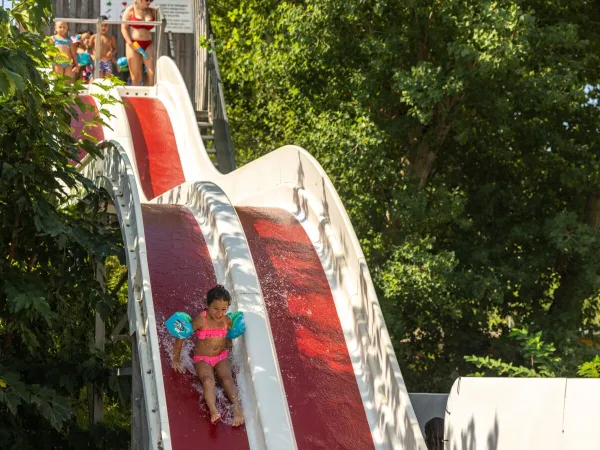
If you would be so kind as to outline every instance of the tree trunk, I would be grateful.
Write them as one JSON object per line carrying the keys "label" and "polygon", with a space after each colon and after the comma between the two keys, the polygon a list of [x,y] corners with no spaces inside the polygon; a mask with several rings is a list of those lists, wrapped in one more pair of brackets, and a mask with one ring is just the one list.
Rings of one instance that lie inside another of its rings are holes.
{"label": "tree trunk", "polygon": [[600,230],[600,190],[599,190],[589,196],[586,207],[586,222],[592,229],[597,234]]}
{"label": "tree trunk", "polygon": [[418,146],[411,164],[411,173],[413,177],[419,181],[419,187],[423,189],[426,185],[433,168],[436,157],[435,153],[430,148],[429,144],[423,139]]}

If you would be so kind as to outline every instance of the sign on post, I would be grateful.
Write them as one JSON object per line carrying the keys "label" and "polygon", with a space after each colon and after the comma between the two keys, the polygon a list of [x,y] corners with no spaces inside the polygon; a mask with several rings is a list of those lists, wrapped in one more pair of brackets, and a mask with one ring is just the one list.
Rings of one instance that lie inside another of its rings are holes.
{"label": "sign on post", "polygon": [[154,0],[152,4],[160,7],[167,20],[166,32],[179,33],[194,33],[194,21],[193,0]]}
{"label": "sign on post", "polygon": [[[193,0],[154,0],[152,6],[160,6],[161,10],[165,16],[167,21],[166,32],[179,33],[194,33],[193,10]],[[134,3],[120,0],[101,0],[100,5],[100,14],[107,16],[109,20],[121,20],[126,7]]]}

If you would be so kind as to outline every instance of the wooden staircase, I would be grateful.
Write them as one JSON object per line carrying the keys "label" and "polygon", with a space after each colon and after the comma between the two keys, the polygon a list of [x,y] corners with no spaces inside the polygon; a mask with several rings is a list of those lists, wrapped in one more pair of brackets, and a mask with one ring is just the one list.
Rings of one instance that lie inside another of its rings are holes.
{"label": "wooden staircase", "polygon": [[216,149],[214,143],[214,133],[213,124],[212,120],[208,111],[195,111],[196,119],[200,132],[201,137],[204,144],[213,164],[218,168],[219,164],[216,158]]}

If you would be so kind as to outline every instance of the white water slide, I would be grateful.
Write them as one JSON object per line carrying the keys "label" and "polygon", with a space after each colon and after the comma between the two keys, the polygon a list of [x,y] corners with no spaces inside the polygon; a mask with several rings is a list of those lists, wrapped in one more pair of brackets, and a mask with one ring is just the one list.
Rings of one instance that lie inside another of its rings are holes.
{"label": "white water slide", "polygon": [[[111,126],[95,132],[99,138],[114,142],[116,150],[106,150],[104,160],[84,158],[81,169],[111,194],[119,217],[128,259],[130,333],[135,333],[144,390],[144,413],[148,428],[148,448],[155,449],[403,449],[426,449],[384,322],[365,259],[346,212],[330,180],[315,159],[300,147],[285,146],[225,176],[217,171],[210,160],[198,130],[194,110],[179,71],[168,57],[159,58],[156,87],[115,88],[110,94],[123,102],[109,107]],[[202,309],[205,292],[217,282],[225,285],[233,294],[232,309],[245,312],[247,332],[235,342],[231,356],[246,418],[246,427],[231,428],[231,407],[220,392],[217,401],[225,420],[211,426],[191,360],[191,341],[184,348],[185,375],[171,369],[172,340],[163,324],[176,310],[196,314]],[[90,105],[97,101],[87,94],[81,98]],[[89,93],[105,93],[92,84]]]}

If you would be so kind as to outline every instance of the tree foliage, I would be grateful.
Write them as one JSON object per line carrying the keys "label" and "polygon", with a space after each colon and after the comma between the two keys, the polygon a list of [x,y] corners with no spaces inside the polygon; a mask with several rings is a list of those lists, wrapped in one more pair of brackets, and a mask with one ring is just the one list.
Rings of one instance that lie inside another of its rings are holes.
{"label": "tree foliage", "polygon": [[512,362],[508,363],[499,358],[492,358],[488,356],[480,357],[473,355],[464,357],[466,361],[473,364],[479,369],[484,369],[484,371],[471,374],[477,376],[496,376],[519,377],[555,377],[564,375],[568,371],[562,364],[562,359],[555,354],[556,348],[554,344],[545,342],[542,337],[542,332],[530,334],[526,328],[522,329],[514,328],[509,332],[509,337],[516,341],[515,349],[522,360],[522,366],[515,366]]}
{"label": "tree foliage", "polygon": [[596,3],[569,0],[427,1],[304,0],[283,2],[272,0],[215,0],[210,7],[236,150],[241,164],[285,144],[299,144],[311,152],[327,170],[346,205],[374,276],[398,355],[411,390],[447,390],[456,376],[471,371],[464,355],[503,355],[507,363],[521,364],[509,332],[514,326],[544,333],[567,362],[569,375],[589,356],[578,340],[582,331],[598,332],[600,192],[598,85],[600,7]]}
{"label": "tree foliage", "polygon": [[[97,189],[68,163],[76,157],[80,148],[98,156],[97,145],[88,140],[76,140],[71,135],[71,117],[86,107],[77,100],[77,87],[58,77],[49,69],[52,50],[45,42],[42,29],[49,24],[51,13],[51,0],[23,0],[15,3],[10,12],[0,8],[0,262],[0,424],[0,441],[4,449],[123,448],[129,432],[117,427],[78,427],[75,414],[81,393],[88,384],[108,385],[107,369],[112,355],[99,351],[94,345],[94,311],[100,311],[109,328],[120,305],[115,296],[105,292],[95,276],[97,264],[110,255],[120,254],[119,237],[113,230],[105,228],[107,194]],[[69,192],[78,185],[84,190],[76,198]]]}

